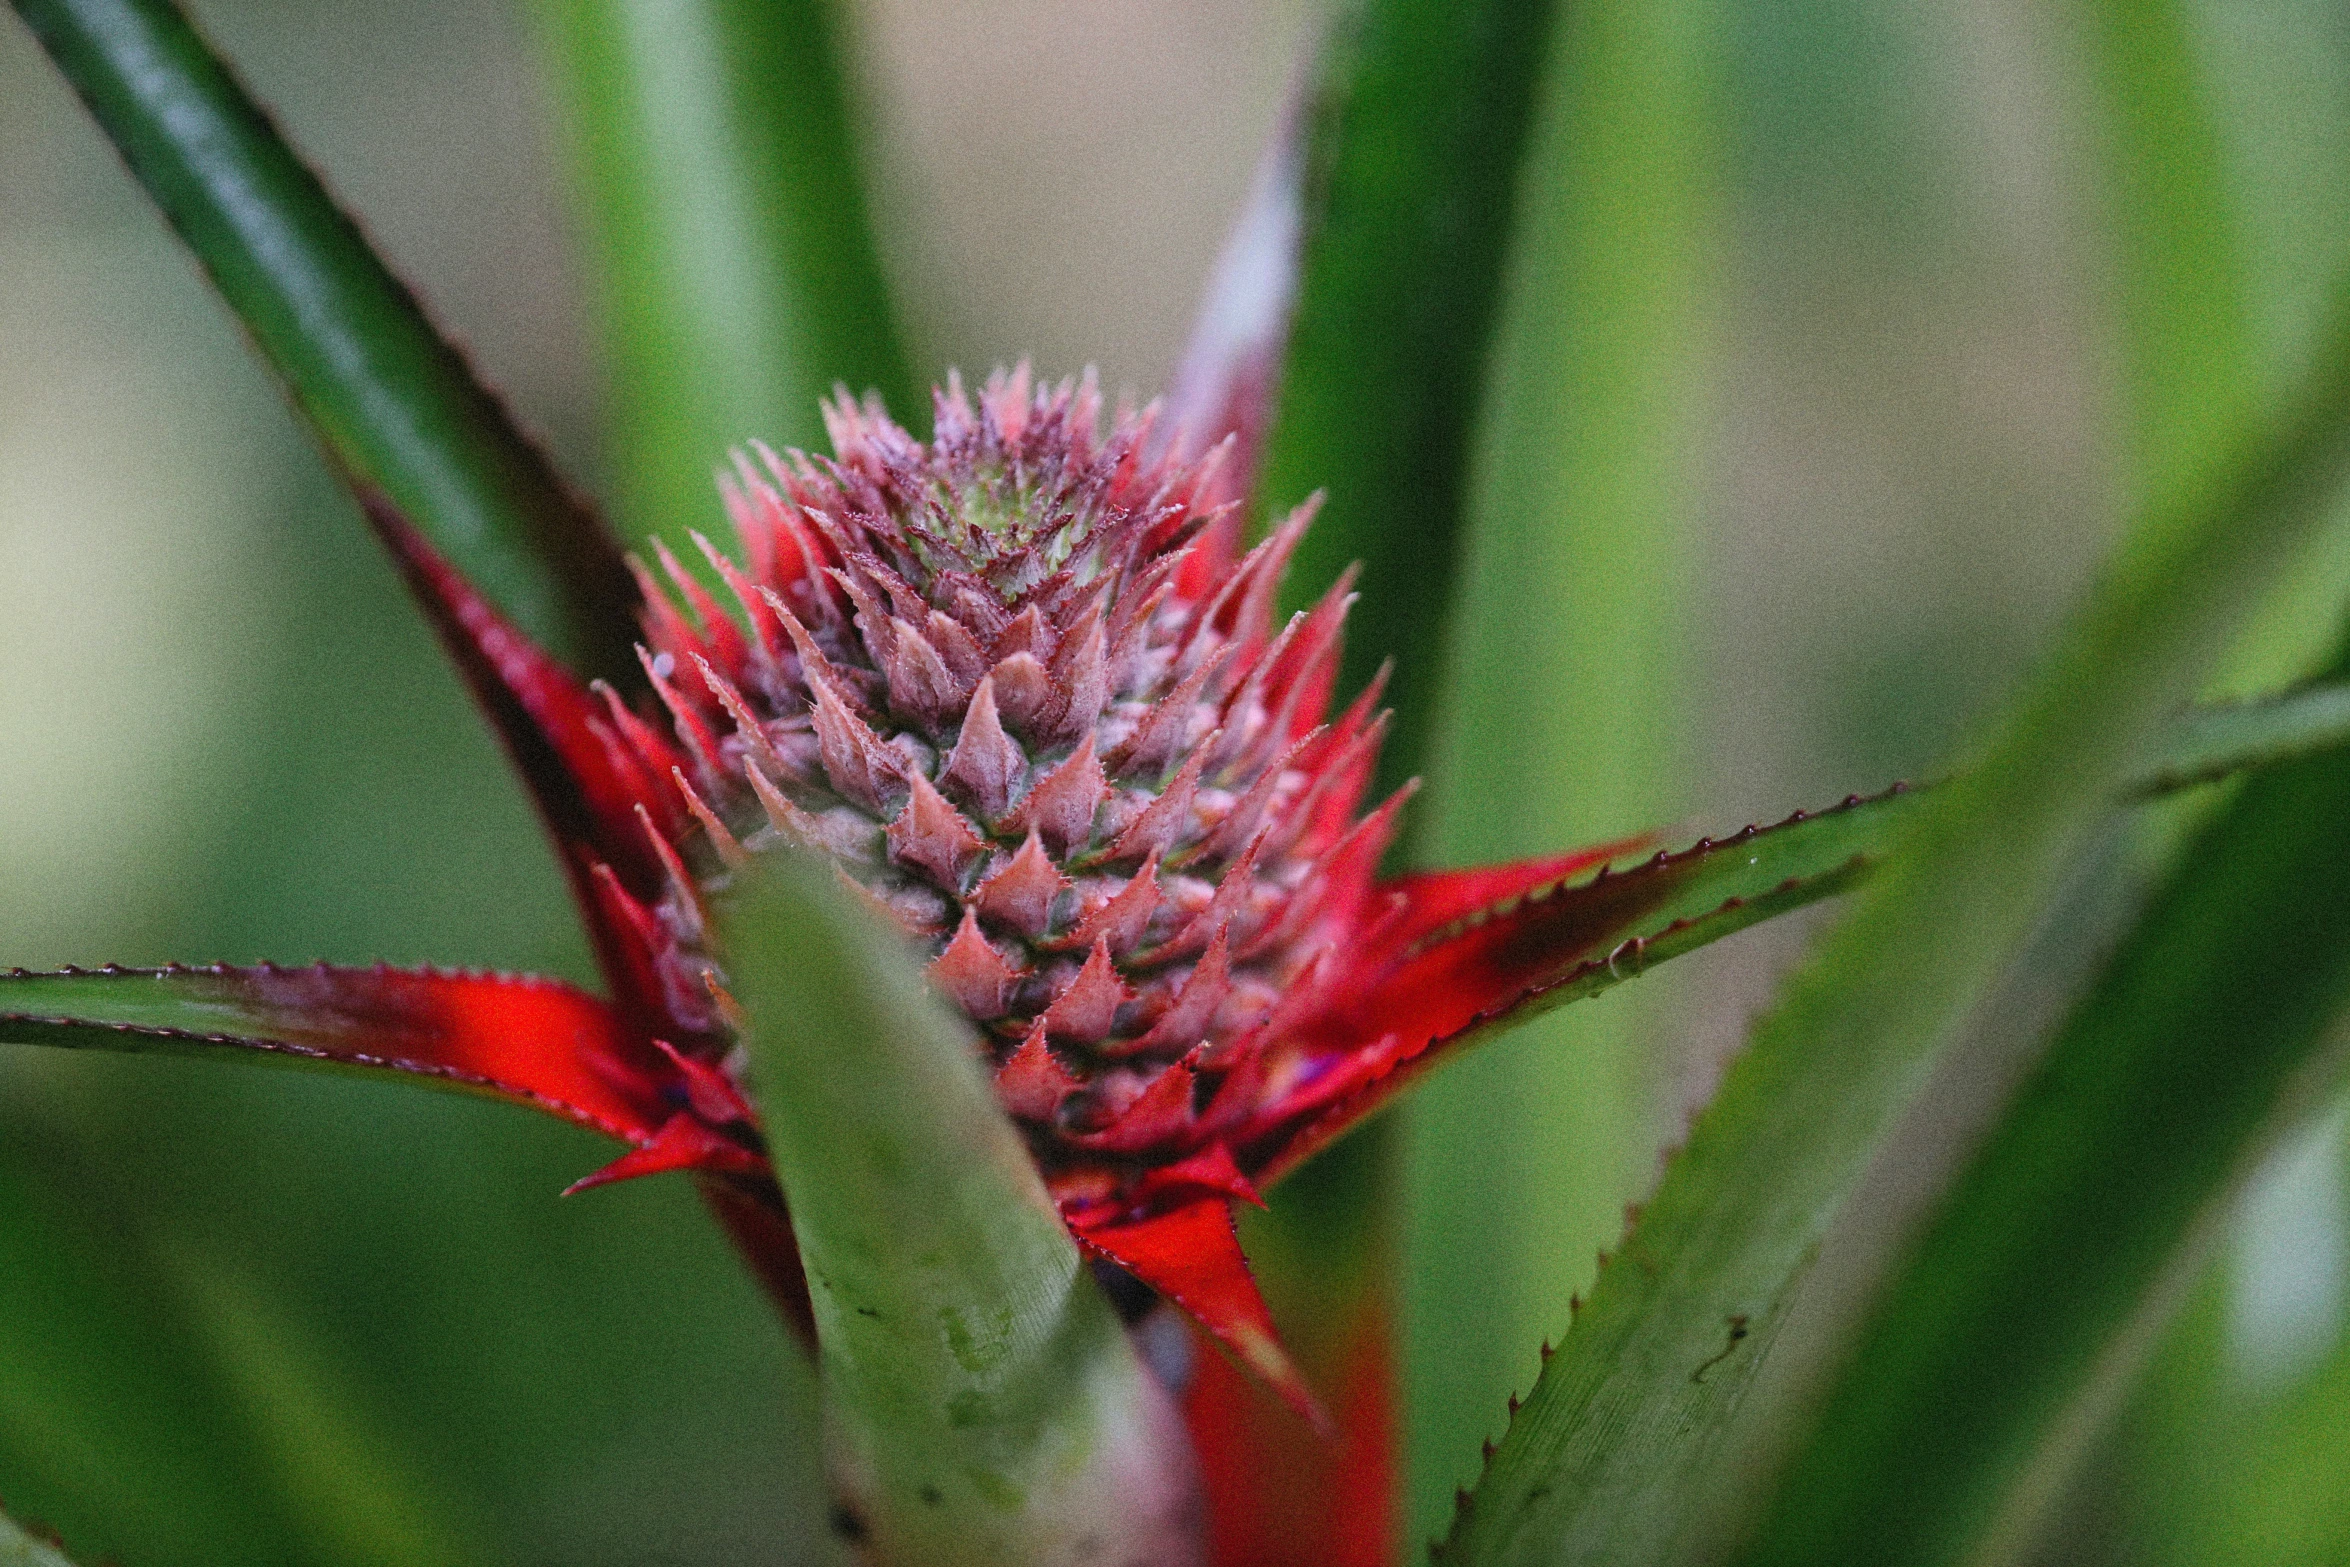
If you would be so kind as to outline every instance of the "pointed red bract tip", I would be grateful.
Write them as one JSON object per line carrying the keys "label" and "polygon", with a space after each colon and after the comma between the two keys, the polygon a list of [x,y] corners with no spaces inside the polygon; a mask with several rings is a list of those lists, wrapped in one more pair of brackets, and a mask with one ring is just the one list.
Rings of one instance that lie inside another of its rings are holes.
{"label": "pointed red bract tip", "polygon": [[746,1175],[766,1172],[766,1157],[716,1131],[694,1115],[682,1112],[672,1116],[650,1140],[564,1189],[565,1196],[632,1179],[679,1170],[699,1170]]}
{"label": "pointed red bract tip", "polygon": [[1335,1425],[1280,1343],[1269,1312],[1242,1252],[1228,1202],[1209,1199],[1140,1218],[1093,1223],[1082,1216],[1071,1220],[1072,1232],[1084,1246],[1125,1269],[1192,1317],[1246,1368],[1266,1382],[1290,1407],[1325,1435],[1335,1435]]}

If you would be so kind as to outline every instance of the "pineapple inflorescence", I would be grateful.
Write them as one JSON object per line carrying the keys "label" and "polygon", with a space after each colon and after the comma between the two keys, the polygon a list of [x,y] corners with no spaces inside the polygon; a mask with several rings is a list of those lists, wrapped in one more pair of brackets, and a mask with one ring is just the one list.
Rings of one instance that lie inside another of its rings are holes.
{"label": "pineapple inflorescence", "polygon": [[664,549],[655,554],[668,588],[644,570],[648,669],[676,741],[607,695],[612,748],[675,810],[646,824],[671,877],[656,907],[637,907],[672,1015],[718,1037],[700,902],[743,857],[781,840],[822,852],[923,945],[935,983],[977,1024],[999,1092],[1064,1208],[1144,1204],[1212,1190],[1245,1195],[1252,1144],[1342,1091],[1355,1070],[1295,1027],[1328,998],[1400,802],[1361,814],[1384,724],[1373,687],[1330,719],[1348,584],[1277,626],[1276,586],[1313,508],[1302,506],[1247,552],[1214,450],[1195,460],[1159,453],[1150,416],[1119,413],[1104,436],[1092,379],[1037,389],[1023,371],[993,376],[975,404],[954,381],[937,398],[933,440],[918,442],[871,400],[827,407],[832,459],[758,452],[723,481],[743,563],[696,539],[741,612],[732,614]]}

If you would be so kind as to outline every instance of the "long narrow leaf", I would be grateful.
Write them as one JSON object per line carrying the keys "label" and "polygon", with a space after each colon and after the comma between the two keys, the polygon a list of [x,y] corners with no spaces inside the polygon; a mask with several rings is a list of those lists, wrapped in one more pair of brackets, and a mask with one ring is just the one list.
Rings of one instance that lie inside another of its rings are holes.
{"label": "long narrow leaf", "polygon": [[606,402],[619,514],[631,537],[658,533],[681,547],[689,528],[710,532],[719,513],[711,472],[752,438],[778,446],[820,447],[819,403],[838,384],[880,392],[902,411],[909,387],[872,234],[840,54],[841,19],[832,0],[543,0],[535,6],[551,76],[570,134],[572,181],[589,236],[607,353]]}
{"label": "long narrow leaf", "polygon": [[820,1370],[844,1461],[844,1525],[881,1564],[1014,1564],[1086,1560],[1086,1541],[1117,1542],[1121,1561],[1185,1562],[1194,1501],[1187,1448],[1170,1401],[1141,1365],[1043,1189],[1028,1151],[994,1100],[965,1025],[951,1016],[885,927],[817,864],[779,853],[766,855],[720,913],[733,993],[747,1015],[754,1075],[775,1168],[790,1201],[815,1304]]}
{"label": "long narrow leaf", "polygon": [[1342,687],[1356,688],[1392,656],[1395,721],[1383,754],[1383,777],[1397,781],[1421,768],[1467,489],[1472,437],[1517,209],[1517,193],[1554,9],[1551,0],[1361,0],[1326,53],[1306,156],[1307,203],[1298,293],[1257,492],[1265,506],[1285,506],[1320,488],[1329,498],[1288,577],[1295,603],[1309,604],[1350,561],[1362,561],[1362,599],[1351,626]]}
{"label": "long narrow leaf", "polygon": [[395,1073],[423,1084],[524,1103],[620,1140],[646,1141],[667,1113],[628,1065],[627,1036],[608,1005],[560,981],[436,970],[314,967],[122,969],[0,972],[0,1043],[217,1057],[354,1072]]}
{"label": "long narrow leaf", "polygon": [[2319,383],[2267,441],[2198,478],[2138,522],[1975,767],[1932,801],[1888,855],[1888,865],[1764,1020],[1537,1386],[1452,1536],[1461,1560],[1518,1563],[1598,1551],[1624,1563],[1678,1560],[1740,1528],[1755,1476],[1767,1473],[1785,1428],[1749,1418],[1750,1448],[1728,1463],[1723,1439],[1839,1205],[1955,1028],[1986,992],[2088,835],[2129,761],[2308,537],[2350,459],[2350,354],[2334,351]]}
{"label": "long narrow leaf", "polygon": [[2241,1182],[2281,1118],[2308,1107],[2306,1077],[2350,998],[2350,901],[2340,870],[2350,859],[2350,762],[2339,755],[2306,760],[2257,779],[2199,836],[1947,1198],[1852,1353],[1750,1562],[1955,1562],[1972,1558],[1986,1530],[2013,1536],[2030,1524],[2029,1503],[2095,1422],[2081,1417],[2151,1335],[2141,1319],[2151,1290],[2217,1204]]}
{"label": "long narrow leaf", "polygon": [[[2215,1181],[2213,1137],[2247,1132],[2246,1106],[2276,1092],[2275,1071],[2314,1043],[2289,1019],[2332,981],[2337,956],[2306,950],[2328,922],[2289,863],[2260,866],[2297,834],[2278,793],[2305,766],[2257,783],[2198,838],[1971,1164],[1862,1327],[1874,1393],[1854,1387],[1849,1366],[1789,1476],[1757,1552],[1782,1558],[1796,1541],[1850,1531],[1849,1505],[1904,1469],[1920,1483],[1867,1530],[1872,1547],[1942,1558],[1985,1529],[2013,1546],[2066,1468],[2064,1452],[2096,1426],[2092,1406],[2113,1394],[2143,1324],[2116,1339],[2157,1257],[2177,1249],[2185,1209]],[[2193,8],[2160,0],[2101,0],[2084,8],[2087,78],[2095,92],[2119,335],[2124,446],[2135,491],[2157,497],[2174,490],[2223,442],[2262,388],[2246,266],[2248,251]],[[1934,1350],[1913,1338],[1931,1315],[1961,1344],[1984,1349],[1976,1314],[2003,1294],[2014,1308],[1980,1362],[1904,1430],[1886,1428]],[[2209,1005],[2254,973],[2283,983],[2230,998],[2246,1004],[2241,1051],[2213,1036]],[[2115,1128],[2107,1107],[2162,1097],[2158,1079],[2198,1097],[2166,1108],[2182,1116]],[[2094,1215],[2112,1223],[2085,1252],[2057,1259],[2038,1252],[2052,1229]],[[2285,901],[2235,910],[2248,924],[2198,922],[2257,883]],[[2131,1139],[2157,1124],[2184,1145],[2149,1169]],[[2003,1191],[2022,1198],[1987,1244],[1980,1204]],[[2075,1118],[2060,1141],[2091,1162],[2077,1167],[2046,1144],[2051,1111]],[[1856,1428],[1875,1423],[1883,1448],[1856,1454]],[[2280,649],[2238,646],[2232,665],[2273,658]],[[1920,1268],[1943,1270],[1920,1306]],[[1824,1475],[1822,1461],[1839,1451],[1853,1469]],[[2174,1010],[2150,1017],[2144,1008],[2157,989]],[[1948,1462],[1917,1476],[1922,1448]],[[2281,977],[2271,967],[2288,950],[2299,960]],[[2018,1290],[2017,1264],[2032,1266],[2032,1282]]]}
{"label": "long narrow leaf", "polygon": [[363,498],[378,497],[464,570],[509,617],[583,674],[630,681],[633,589],[609,540],[364,238],[170,0],[16,0],[16,7],[243,323],[341,475]]}
{"label": "long narrow leaf", "polygon": [[2219,123],[2209,108],[2193,55],[2190,9],[2171,0],[2098,0],[2084,8],[2102,124],[2121,331],[2127,450],[2141,495],[2157,498],[2192,480],[2195,470],[2229,440],[2261,387],[2251,325],[2241,238],[2222,155]]}
{"label": "long narrow leaf", "polygon": [[[1296,290],[1253,497],[1267,514],[1323,489],[1328,502],[1286,580],[1293,607],[1310,602],[1352,561],[1365,567],[1340,681],[1352,690],[1392,657],[1395,718],[1381,757],[1383,790],[1423,768],[1477,415],[1555,0],[1346,0],[1319,55],[1305,101]],[[1373,1338],[1390,1321],[1398,1164],[1393,1133],[1379,1127],[1347,1140],[1273,1209],[1245,1223],[1246,1238],[1303,1366],[1335,1395],[1339,1379],[1373,1386],[1388,1376]],[[1371,1528],[1351,1487],[1309,1456],[1236,1465],[1238,1477],[1322,1473],[1329,1511],[1356,1515],[1345,1535],[1373,1562],[1390,1555],[1385,1518]],[[1287,1423],[1262,1432],[1267,1451],[1307,1439]],[[1300,1548],[1294,1534],[1225,1561]],[[1287,1502],[1255,1509],[1278,1518]]]}
{"label": "long narrow leaf", "polygon": [[[1419,840],[1441,864],[1475,864],[1636,829],[1685,808],[1674,792],[1686,696],[1683,592],[1694,464],[1716,150],[1709,74],[1712,7],[1703,0],[1643,0],[1643,4],[1569,7],[1556,28],[1539,128],[1528,156],[1518,243],[1485,407],[1427,807]],[[1429,1087],[1409,1108],[1408,1394],[1413,1535],[1426,1539],[1448,1520],[1456,1486],[1475,1478],[1479,1446],[1533,1372],[1532,1345],[1564,1333],[1569,1294],[1588,1288],[1593,1256],[1620,1234],[1622,1205],[1648,1179],[1655,1132],[1638,1038],[1660,995],[1643,994],[1638,1008],[1584,1009],[1539,1023]]]}

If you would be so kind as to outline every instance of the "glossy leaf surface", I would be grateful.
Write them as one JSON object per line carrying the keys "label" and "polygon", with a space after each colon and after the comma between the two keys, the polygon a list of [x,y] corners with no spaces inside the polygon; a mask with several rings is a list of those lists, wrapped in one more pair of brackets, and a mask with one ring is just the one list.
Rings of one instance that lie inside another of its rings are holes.
{"label": "glossy leaf surface", "polygon": [[449,343],[171,0],[20,0],[17,8],[246,328],[346,483],[364,499],[378,497],[460,566],[511,619],[582,673],[630,680],[631,584],[602,529]]}
{"label": "glossy leaf surface", "polygon": [[885,926],[838,885],[828,868],[779,851],[761,857],[720,907],[731,990],[748,1018],[753,1072],[772,1159],[791,1205],[814,1299],[824,1391],[841,1443],[850,1531],[883,1563],[1077,1563],[1103,1540],[1120,1540],[1137,1563],[1188,1561],[1193,1497],[1188,1452],[1172,1405],[1141,1365],[1046,1194],[1028,1152],[997,1105],[962,1021],[949,1014]]}
{"label": "glossy leaf surface", "polygon": [[637,0],[548,0],[535,6],[550,77],[570,132],[573,184],[589,236],[606,349],[606,424],[613,446],[617,512],[632,538],[658,534],[682,550],[689,530],[712,532],[719,513],[711,473],[748,440],[821,450],[820,402],[839,384],[878,392],[908,415],[912,397],[873,238],[844,77],[843,20],[830,0],[701,0],[656,5]]}
{"label": "glossy leaf surface", "polygon": [[[1739,1529],[1749,1487],[1773,1455],[1750,1449],[1729,1466],[1721,1444],[1830,1221],[1949,1036],[1990,987],[2162,718],[2207,671],[2221,644],[2307,539],[2350,458],[2350,365],[2329,357],[2325,375],[2268,437],[2140,519],[1972,769],[1936,796],[1892,846],[1889,867],[1795,977],[1723,1084],[1533,1392],[1452,1534],[1456,1560],[1523,1563],[1596,1552],[1626,1563],[1683,1559]],[[1786,1439],[1785,1428],[1745,1411],[1741,1429],[1759,1449]]]}

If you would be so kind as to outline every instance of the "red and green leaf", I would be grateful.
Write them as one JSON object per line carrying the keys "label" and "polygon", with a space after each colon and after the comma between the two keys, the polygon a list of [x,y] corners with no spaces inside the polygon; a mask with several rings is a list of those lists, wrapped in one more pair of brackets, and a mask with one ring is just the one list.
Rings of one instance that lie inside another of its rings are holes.
{"label": "red and green leaf", "polygon": [[382,966],[358,968],[304,967],[106,969],[0,974],[0,1042],[120,1052],[213,1056],[400,1076],[432,1086],[496,1097],[544,1111],[621,1141],[644,1144],[656,1137],[669,1113],[608,1004],[563,982],[532,977]]}

